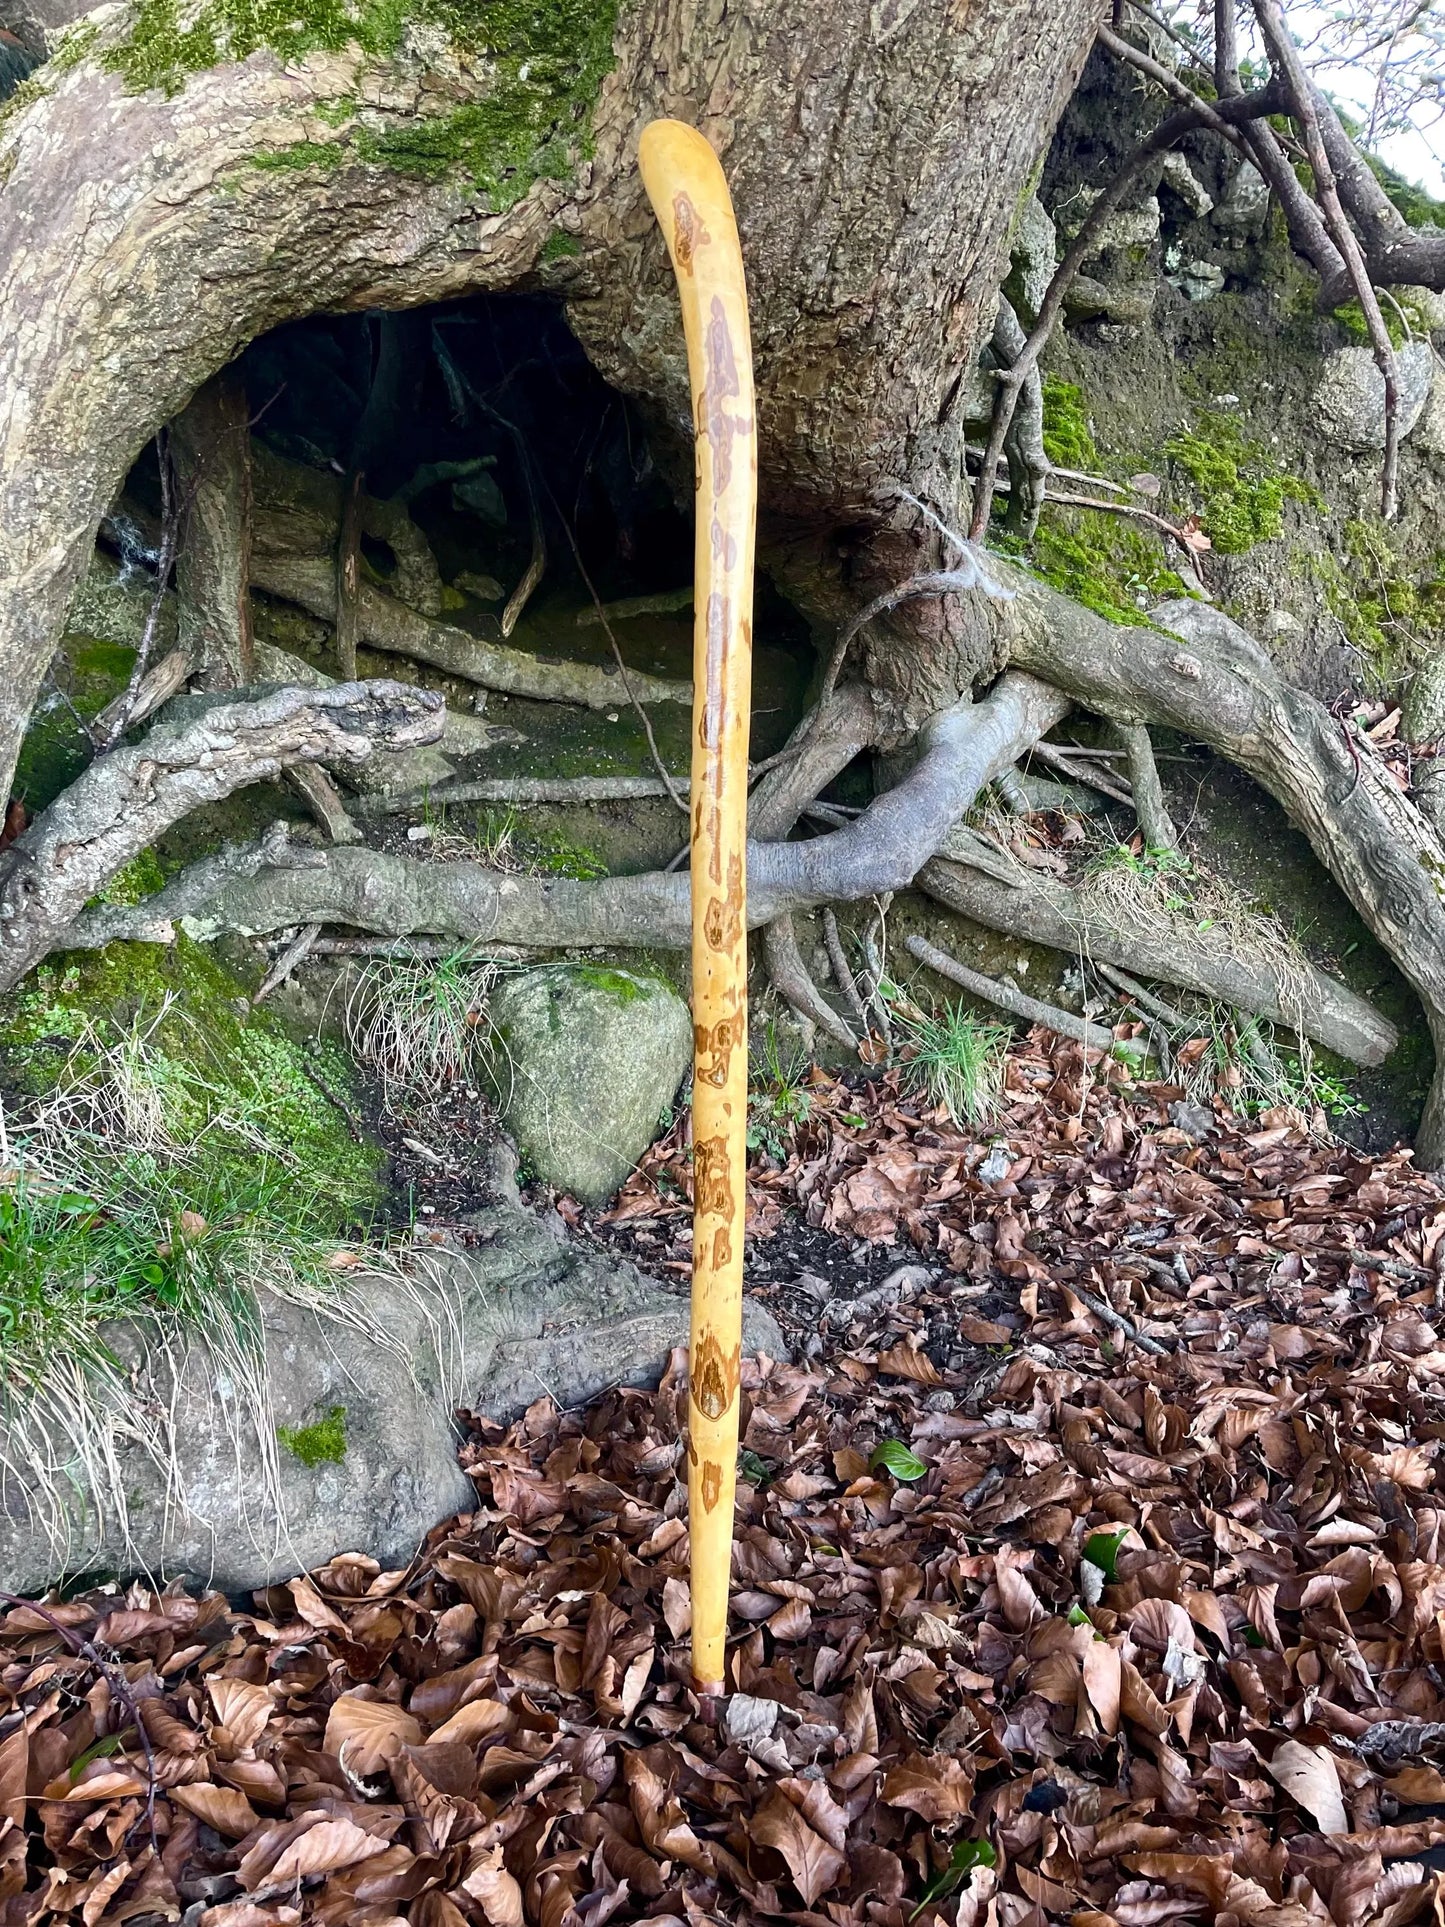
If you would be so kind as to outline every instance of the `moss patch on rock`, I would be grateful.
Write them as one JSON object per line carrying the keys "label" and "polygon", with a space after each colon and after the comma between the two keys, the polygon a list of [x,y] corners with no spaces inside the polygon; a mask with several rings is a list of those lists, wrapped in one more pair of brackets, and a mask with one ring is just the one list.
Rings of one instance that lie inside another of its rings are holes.
{"label": "moss patch on rock", "polygon": [[1282,533],[1284,501],[1316,502],[1316,492],[1304,481],[1280,469],[1261,446],[1246,440],[1237,416],[1205,409],[1199,412],[1194,426],[1177,434],[1165,445],[1168,458],[1200,494],[1198,511],[1204,531],[1220,554],[1239,554]]}
{"label": "moss patch on rock", "polygon": [[284,1448],[305,1467],[312,1469],[324,1464],[338,1464],[344,1461],[347,1447],[345,1406],[333,1405],[322,1418],[303,1428],[277,1426],[277,1437]]}
{"label": "moss patch on rock", "polygon": [[317,1225],[335,1232],[373,1215],[379,1202],[379,1150],[352,1136],[354,1073],[349,1059],[335,1045],[298,1043],[267,1012],[250,1009],[238,980],[207,949],[182,935],[174,945],[112,944],[102,951],[54,957],[0,1003],[0,1069],[13,1089],[32,1098],[47,1096],[61,1077],[83,1077],[108,1051],[129,1049],[129,1040],[144,1036],[144,1095],[166,1140],[202,1148],[207,1184],[252,1178],[259,1162],[287,1174]]}

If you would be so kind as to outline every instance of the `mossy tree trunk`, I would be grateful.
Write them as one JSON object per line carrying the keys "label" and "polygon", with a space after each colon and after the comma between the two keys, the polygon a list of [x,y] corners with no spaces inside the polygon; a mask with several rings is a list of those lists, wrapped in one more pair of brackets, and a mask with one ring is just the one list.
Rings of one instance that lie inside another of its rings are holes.
{"label": "mossy tree trunk", "polygon": [[480,290],[550,287],[566,296],[575,328],[603,367],[674,425],[687,414],[682,342],[634,164],[639,126],[660,113],[695,122],[716,141],[732,181],[748,257],[758,357],[765,534],[836,524],[892,477],[953,494],[962,472],[962,426],[954,406],[965,368],[988,327],[1012,214],[1095,33],[1099,0],[984,0],[965,9],[914,0],[757,0],[701,10],[688,0],[630,0],[613,19],[605,0],[554,0],[523,10],[419,0],[398,37],[391,12],[359,0],[352,16],[310,0],[275,49],[254,45],[254,9],[210,8],[220,26],[182,35],[166,3],[80,22],[0,126],[0,639],[0,787],[10,778],[20,737],[101,518],[143,444],[258,332],[319,309],[402,308]]}

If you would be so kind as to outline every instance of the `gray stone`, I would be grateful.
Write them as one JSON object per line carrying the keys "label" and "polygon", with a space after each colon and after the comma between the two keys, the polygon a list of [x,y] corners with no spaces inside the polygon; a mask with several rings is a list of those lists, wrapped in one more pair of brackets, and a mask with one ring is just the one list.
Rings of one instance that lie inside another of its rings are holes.
{"label": "gray stone", "polygon": [[1156,197],[1150,196],[1137,207],[1115,210],[1104,219],[1095,235],[1086,260],[1094,260],[1111,251],[1132,251],[1149,247],[1160,233],[1161,211]]}
{"label": "gray stone", "polygon": [[1056,267],[1057,239],[1055,224],[1035,194],[1023,203],[1012,240],[1012,274],[1010,285],[1021,320],[1028,324],[1037,317]]}
{"label": "gray stone", "polygon": [[1202,301],[1211,299],[1223,291],[1227,277],[1224,269],[1214,263],[1196,259],[1183,259],[1175,269],[1166,273],[1166,278],[1191,301]]}
{"label": "gray stone", "polygon": [[599,1203],[614,1194],[651,1142],[692,1061],[692,1027],[687,1007],[670,987],[656,978],[609,967],[563,965],[505,976],[490,998],[489,1013],[495,1044],[494,1083],[504,1125],[540,1179],[588,1203]]}
{"label": "gray stone", "polygon": [[1006,1179],[1014,1161],[1006,1145],[995,1144],[978,1166],[977,1174],[981,1181],[995,1187]]}
{"label": "gray stone", "polygon": [[1208,215],[1214,207],[1214,199],[1195,174],[1186,156],[1175,148],[1166,155],[1161,174],[1161,184],[1169,188],[1197,218]]}
{"label": "gray stone", "polygon": [[[475,1504],[475,1489],[457,1464],[453,1415],[458,1404],[505,1421],[545,1394],[567,1407],[617,1384],[655,1384],[669,1352],[687,1338],[688,1304],[605,1253],[558,1241],[534,1215],[508,1202],[479,1213],[467,1226],[468,1245],[418,1248],[402,1273],[361,1275],[338,1307],[325,1314],[267,1294],[261,1302],[264,1367],[248,1373],[198,1339],[169,1349],[143,1324],[115,1326],[107,1335],[155,1429],[147,1450],[122,1411],[99,1398],[85,1436],[114,1452],[116,1478],[95,1482],[77,1454],[57,1448],[43,1477],[32,1441],[0,1426],[0,1588],[21,1594],[40,1592],[67,1572],[187,1574],[232,1593],[283,1580],[347,1550],[365,1551],[392,1568],[405,1565],[434,1524]],[[779,1328],[761,1306],[745,1305],[744,1350],[785,1356]]]}
{"label": "gray stone", "polygon": [[[1340,449],[1362,453],[1383,449],[1385,437],[1384,383],[1370,348],[1362,345],[1343,348],[1327,358],[1314,394],[1314,414],[1323,433]],[[1432,388],[1435,360],[1429,341],[1413,341],[1396,352],[1399,405],[1399,432],[1402,441],[1411,435],[1424,410]]]}
{"label": "gray stone", "polygon": [[1445,382],[1439,379],[1439,361],[1436,357],[1436,378],[1432,381],[1429,395],[1410,436],[1411,447],[1418,452],[1438,460],[1445,456]]}
{"label": "gray stone", "polygon": [[1267,220],[1270,196],[1268,185],[1251,163],[1243,162],[1233,175],[1224,193],[1214,206],[1211,219],[1216,227],[1233,236],[1244,237],[1262,233]]}

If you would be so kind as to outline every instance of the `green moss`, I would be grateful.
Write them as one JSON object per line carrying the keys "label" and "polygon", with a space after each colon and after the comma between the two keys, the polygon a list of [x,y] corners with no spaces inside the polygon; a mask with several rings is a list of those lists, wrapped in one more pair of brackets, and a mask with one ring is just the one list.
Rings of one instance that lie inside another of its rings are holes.
{"label": "green moss", "polygon": [[1181,579],[1168,566],[1160,543],[1122,520],[1103,513],[1049,509],[1031,544],[1025,550],[1003,539],[998,546],[1021,556],[1044,580],[1113,623],[1137,624],[1145,608],[1162,596],[1183,594]]}
{"label": "green moss", "polygon": [[1083,392],[1078,386],[1047,374],[1043,380],[1043,442],[1046,455],[1055,466],[1096,473],[1100,462]]}
{"label": "green moss", "polygon": [[[1428,339],[1430,332],[1430,318],[1418,302],[1408,297],[1397,303],[1383,297],[1380,302],[1382,316],[1392,346],[1398,349],[1404,346],[1409,338]],[[1354,342],[1363,345],[1370,343],[1368,323],[1359,300],[1353,300],[1333,310],[1334,319],[1341,324]]]}
{"label": "green moss", "polygon": [[84,770],[94,752],[75,717],[91,718],[126,687],[134,659],[134,651],[81,634],[68,635],[54,665],[54,681],[65,690],[67,702],[53,692],[42,696],[33,713],[21,746],[13,788],[24,800],[32,816],[45,807]]}
{"label": "green moss", "polygon": [[1327,550],[1310,557],[1308,565],[1346,639],[1360,659],[1366,680],[1380,691],[1394,691],[1422,658],[1445,642],[1445,553],[1435,553],[1420,570],[1409,568],[1389,530],[1381,521],[1356,519],[1346,524],[1344,560]]}
{"label": "green moss", "polygon": [[379,1152],[356,1140],[334,1097],[353,1108],[354,1075],[350,1060],[333,1045],[299,1045],[267,1012],[250,1009],[238,980],[206,948],[181,935],[173,945],[112,944],[102,951],[56,957],[0,1003],[0,1066],[12,1087],[36,1097],[54,1087],[76,1042],[93,1039],[99,1052],[141,1032],[147,1036],[145,1076],[148,1097],[170,1138],[201,1141],[214,1177],[243,1176],[260,1164],[288,1172],[316,1223],[336,1230],[371,1216],[378,1201]]}
{"label": "green moss", "polygon": [[313,167],[332,169],[340,165],[346,157],[345,149],[338,144],[301,141],[280,149],[264,150],[252,156],[250,164],[256,168],[268,171],[300,171]]}
{"label": "green moss", "polygon": [[112,905],[131,906],[138,904],[161,888],[165,881],[164,872],[153,851],[146,850],[136,857],[119,872],[100,893],[98,901]]}
{"label": "green moss", "polygon": [[607,864],[595,850],[574,842],[558,831],[545,829],[535,834],[535,867],[540,873],[582,880],[593,880],[608,875]]}
{"label": "green moss", "polygon": [[347,1448],[345,1406],[337,1405],[330,1408],[323,1418],[304,1428],[277,1427],[277,1436],[283,1446],[305,1467],[313,1469],[323,1464],[343,1462]]}
{"label": "green moss", "polygon": [[580,245],[574,236],[561,229],[553,229],[542,247],[540,258],[543,262],[548,262],[577,256],[580,252]]}
{"label": "green moss", "polygon": [[[338,52],[353,44],[375,59],[396,54],[409,22],[442,27],[457,51],[487,58],[492,83],[487,98],[393,128],[357,127],[346,149],[357,161],[432,180],[461,173],[499,209],[513,204],[537,179],[566,173],[577,150],[587,151],[587,121],[601,81],[611,65],[617,0],[204,0],[198,11],[185,11],[181,0],[137,0],[129,37],[102,57],[132,91],[178,92],[188,75],[268,48],[287,61],[317,50]],[[279,169],[338,164],[327,144],[303,141],[258,157],[257,165]]]}
{"label": "green moss", "polygon": [[1283,504],[1288,499],[1317,503],[1317,495],[1305,482],[1280,470],[1262,448],[1245,440],[1237,417],[1204,409],[1199,414],[1196,427],[1172,438],[1165,448],[1168,458],[1192,485],[1200,499],[1194,506],[1215,549],[1224,554],[1238,554],[1281,534]]}
{"label": "green moss", "polygon": [[649,987],[644,980],[629,972],[596,964],[576,964],[567,967],[569,973],[578,983],[610,994],[618,1003],[625,1005],[646,997]]}

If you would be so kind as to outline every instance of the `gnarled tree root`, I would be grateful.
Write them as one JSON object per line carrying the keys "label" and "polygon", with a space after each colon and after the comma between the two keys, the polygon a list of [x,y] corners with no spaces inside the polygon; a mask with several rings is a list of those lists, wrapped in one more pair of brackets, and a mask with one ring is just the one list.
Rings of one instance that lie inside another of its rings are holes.
{"label": "gnarled tree root", "polygon": [[323,690],[287,688],[252,701],[218,704],[190,723],[157,727],[141,743],[98,758],[0,857],[0,988],[8,988],[57,944],[84,906],[120,869],[187,813],[300,764],[359,763],[388,748],[403,749],[433,740],[441,729],[443,704],[437,694],[388,681],[337,685]]}
{"label": "gnarled tree root", "polygon": [[1396,1030],[1369,1003],[1305,960],[1286,973],[1266,957],[1254,958],[1228,939],[1183,923],[1173,933],[1147,921],[1126,922],[1118,904],[1110,904],[1107,915],[1070,887],[1019,868],[1015,881],[1007,883],[956,862],[937,857],[921,868],[917,885],[945,906],[987,928],[1097,962],[1119,966],[1138,976],[1175,985],[1291,1028],[1355,1063],[1372,1066],[1383,1062],[1397,1042]]}

